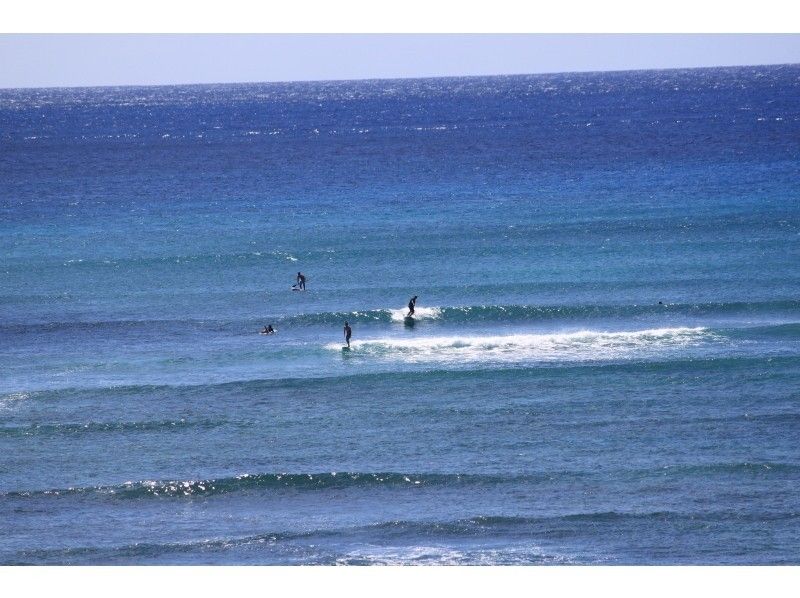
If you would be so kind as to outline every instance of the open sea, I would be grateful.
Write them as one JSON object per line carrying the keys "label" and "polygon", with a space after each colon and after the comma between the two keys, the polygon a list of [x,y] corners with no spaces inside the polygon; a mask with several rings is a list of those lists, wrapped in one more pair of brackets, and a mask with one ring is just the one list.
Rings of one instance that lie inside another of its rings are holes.
{"label": "open sea", "polygon": [[[800,65],[526,76],[199,86],[0,90],[0,564],[800,564]],[[344,320],[353,328],[352,351],[342,351]],[[308,277],[305,293],[290,290],[299,270]],[[403,319],[410,296],[418,295],[416,319]],[[277,334],[258,334],[269,323]]]}

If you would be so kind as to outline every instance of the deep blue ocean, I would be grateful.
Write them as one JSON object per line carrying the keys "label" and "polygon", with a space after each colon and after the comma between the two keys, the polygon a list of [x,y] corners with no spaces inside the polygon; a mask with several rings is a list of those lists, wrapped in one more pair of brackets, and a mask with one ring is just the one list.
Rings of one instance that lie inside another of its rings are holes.
{"label": "deep blue ocean", "polygon": [[[800,65],[766,67],[378,81],[0,91],[0,564],[800,564]],[[353,326],[352,351],[342,351],[344,320]],[[403,319],[410,296],[419,295],[415,320]],[[307,291],[292,292],[298,270],[307,276]],[[276,335],[258,334],[269,323]]]}

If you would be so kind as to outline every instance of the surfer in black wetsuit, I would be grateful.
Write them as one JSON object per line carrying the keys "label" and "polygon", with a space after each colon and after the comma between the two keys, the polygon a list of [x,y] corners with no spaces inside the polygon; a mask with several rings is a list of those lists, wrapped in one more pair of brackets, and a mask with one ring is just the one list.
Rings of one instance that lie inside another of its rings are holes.
{"label": "surfer in black wetsuit", "polygon": [[263,331],[262,329],[261,334],[273,334],[275,333],[275,329],[273,328],[271,324],[265,326]]}
{"label": "surfer in black wetsuit", "polygon": [[350,341],[352,333],[352,330],[347,320],[344,324],[344,334],[348,349],[350,346]]}
{"label": "surfer in black wetsuit", "polygon": [[305,285],[306,279],[304,275],[300,272],[298,272],[297,275],[297,283],[296,285],[299,290],[305,290]]}
{"label": "surfer in black wetsuit", "polygon": [[409,312],[406,317],[410,317],[414,315],[415,311],[415,305],[417,298],[417,296],[413,296],[410,300],[408,304]]}

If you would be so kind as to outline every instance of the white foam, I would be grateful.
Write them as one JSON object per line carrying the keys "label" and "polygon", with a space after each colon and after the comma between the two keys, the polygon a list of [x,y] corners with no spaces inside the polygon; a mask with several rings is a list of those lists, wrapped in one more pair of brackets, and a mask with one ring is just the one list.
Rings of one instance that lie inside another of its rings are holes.
{"label": "white foam", "polygon": [[[546,334],[520,334],[497,336],[441,336],[406,338],[386,338],[352,341],[351,346],[355,352],[383,359],[416,363],[423,362],[461,362],[492,361],[496,362],[612,360],[659,354],[668,351],[691,347],[714,339],[714,335],[705,328],[678,327],[614,332],[585,330],[574,332]],[[334,343],[325,346],[332,350],[339,350],[342,345]]]}
{"label": "white foam", "polygon": [[[441,316],[441,309],[437,307],[417,307],[413,316],[415,320],[428,319],[435,319]],[[395,309],[389,310],[391,315],[391,320],[395,322],[403,322],[408,312],[408,308],[403,308],[401,309]]]}
{"label": "white foam", "polygon": [[4,409],[12,406],[12,404],[17,402],[26,400],[30,398],[31,394],[27,392],[14,392],[0,397],[0,409]]}
{"label": "white foam", "polygon": [[469,564],[484,565],[507,564],[523,564],[535,562],[569,563],[575,562],[576,558],[568,555],[546,554],[540,546],[525,542],[500,548],[489,548],[461,549],[454,546],[426,544],[407,546],[383,546],[371,545],[365,548],[353,549],[337,559],[338,564],[349,564],[355,562],[364,562],[380,565],[415,565],[435,564],[450,565]]}
{"label": "white foam", "polygon": [[297,258],[288,252],[282,251],[274,251],[270,253],[271,255],[285,259],[292,262],[297,262],[299,258]]}
{"label": "white foam", "polygon": [[337,559],[337,564],[349,564],[353,562],[364,562],[379,565],[398,565],[435,563],[456,565],[464,561],[466,554],[455,548],[430,545],[417,545],[415,546],[372,546],[352,550]]}

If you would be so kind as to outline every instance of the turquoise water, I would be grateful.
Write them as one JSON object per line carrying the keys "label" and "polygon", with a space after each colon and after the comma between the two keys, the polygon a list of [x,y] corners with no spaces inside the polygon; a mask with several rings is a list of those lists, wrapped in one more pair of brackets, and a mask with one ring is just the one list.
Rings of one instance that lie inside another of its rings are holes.
{"label": "turquoise water", "polygon": [[[288,564],[459,563],[798,564],[800,529],[800,66],[364,82],[0,91],[0,527],[0,562],[38,564]],[[342,352],[344,320],[353,326],[352,351]],[[419,295],[414,323],[403,319],[410,296]],[[298,270],[308,276],[307,292],[291,292]],[[278,334],[257,334],[268,323]]]}

